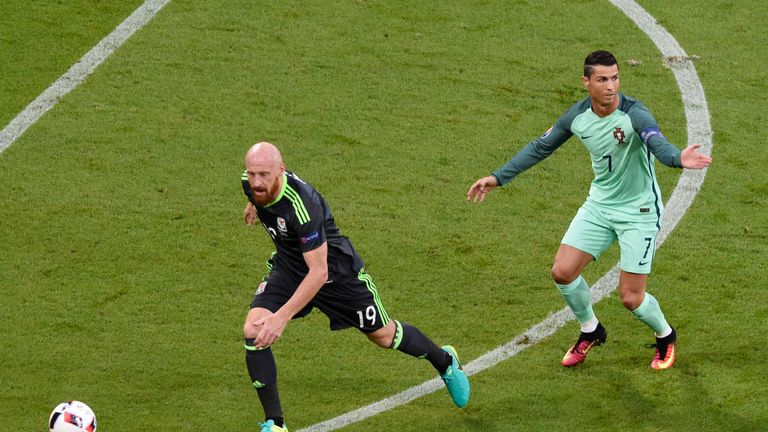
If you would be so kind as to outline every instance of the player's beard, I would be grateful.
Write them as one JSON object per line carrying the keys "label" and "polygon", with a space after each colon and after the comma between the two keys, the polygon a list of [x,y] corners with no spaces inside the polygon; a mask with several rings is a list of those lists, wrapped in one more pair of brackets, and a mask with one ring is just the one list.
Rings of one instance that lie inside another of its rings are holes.
{"label": "player's beard", "polygon": [[[279,191],[280,186],[280,182],[276,179],[272,185],[267,188],[252,188],[254,200],[256,204],[263,207],[273,202],[277,195]],[[261,192],[269,192],[267,193],[259,193]]]}

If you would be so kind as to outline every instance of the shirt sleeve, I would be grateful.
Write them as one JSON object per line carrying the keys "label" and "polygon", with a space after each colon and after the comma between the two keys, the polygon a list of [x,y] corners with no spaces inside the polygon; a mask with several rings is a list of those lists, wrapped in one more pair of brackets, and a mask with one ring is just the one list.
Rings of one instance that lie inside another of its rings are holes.
{"label": "shirt sleeve", "polygon": [[309,197],[301,196],[299,204],[295,202],[294,206],[298,205],[304,208],[297,208],[297,215],[301,215],[294,219],[295,227],[301,251],[308,252],[317,248],[326,242],[325,223],[325,211],[317,196],[313,196]]}
{"label": "shirt sleeve", "polygon": [[661,163],[667,166],[681,168],[681,150],[677,147],[669,142],[659,129],[655,119],[648,109],[641,102],[637,101],[632,107],[629,112],[633,127],[640,136],[642,140],[647,147]]}
{"label": "shirt sleeve", "polygon": [[496,177],[499,186],[508,183],[521,173],[525,171],[548,157],[573,135],[569,128],[573,118],[569,110],[548,130],[541,136],[531,141],[524,147],[511,159],[500,168],[491,174]]}

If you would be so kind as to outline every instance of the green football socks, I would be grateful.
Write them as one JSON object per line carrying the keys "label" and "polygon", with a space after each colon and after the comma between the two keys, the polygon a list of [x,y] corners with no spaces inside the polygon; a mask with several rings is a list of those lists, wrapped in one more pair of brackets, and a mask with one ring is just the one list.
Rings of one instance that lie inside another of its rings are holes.
{"label": "green football socks", "polygon": [[582,331],[587,333],[593,331],[596,327],[598,322],[593,311],[591,303],[591,295],[589,286],[581,275],[567,285],[556,284],[566,303],[578,320],[582,327]]}
{"label": "green football socks", "polygon": [[632,312],[638,319],[650,327],[655,333],[657,337],[663,337],[668,335],[673,331],[667,322],[657,300],[649,293],[646,292],[643,300],[640,305],[634,310]]}

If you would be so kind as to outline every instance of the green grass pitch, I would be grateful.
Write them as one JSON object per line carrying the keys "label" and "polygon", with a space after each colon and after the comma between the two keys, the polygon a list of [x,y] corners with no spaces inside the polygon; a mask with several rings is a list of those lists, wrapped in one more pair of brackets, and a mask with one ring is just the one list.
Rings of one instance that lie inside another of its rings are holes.
{"label": "green grass pitch", "polygon": [[[272,247],[264,231],[241,223],[244,200],[239,184],[244,152],[254,141],[269,140],[282,148],[286,165],[324,192],[339,225],[365,259],[391,317],[417,325],[438,342],[456,345],[465,363],[510,340],[564,305],[549,277],[552,256],[591,179],[588,156],[576,139],[477,207],[465,204],[465,192],[475,179],[495,169],[584,94],[579,78],[585,53],[602,47],[620,57],[623,91],[646,102],[671,140],[682,147],[687,140],[683,105],[673,77],[653,43],[607,0],[576,2],[553,1],[390,2],[376,1],[322,2],[174,1],[0,155],[0,430],[44,431],[50,410],[63,399],[82,399],[96,411],[101,432],[253,430],[262,413],[244,367],[241,324]],[[695,60],[711,114],[714,162],[692,207],[658,252],[649,286],[680,335],[679,364],[662,374],[650,370],[652,334],[611,296],[595,307],[610,332],[608,344],[596,349],[582,367],[565,371],[558,362],[578,331],[574,323],[520,354],[472,377],[473,397],[466,410],[457,410],[443,390],[347,427],[343,431],[409,430],[474,431],[547,430],[651,431],[762,430],[768,425],[765,330],[768,326],[768,168],[764,29],[768,11],[761,1],[639,1]],[[377,401],[435,377],[429,364],[376,348],[353,330],[330,333],[323,315],[317,313],[291,323],[275,348],[285,413],[291,430],[298,430]],[[0,129],[20,111],[143,2],[97,0],[52,2],[7,0],[0,9]],[[618,260],[615,247],[586,271],[592,283]],[[681,172],[658,166],[660,184],[668,198]]]}

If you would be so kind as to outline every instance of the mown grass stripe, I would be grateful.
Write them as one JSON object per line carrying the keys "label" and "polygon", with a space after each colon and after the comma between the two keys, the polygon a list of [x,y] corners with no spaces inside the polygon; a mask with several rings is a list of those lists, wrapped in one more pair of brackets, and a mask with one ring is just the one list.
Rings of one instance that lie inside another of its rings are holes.
{"label": "mown grass stripe", "polygon": [[171,0],[147,0],[109,34],[87,53],[64,74],[34,100],[5,127],[0,133],[0,154],[12,144],[32,125],[36,122],[61,99],[79,85],[105,60],[114,52],[131,36],[150,21]]}

